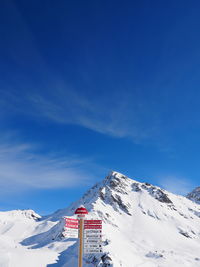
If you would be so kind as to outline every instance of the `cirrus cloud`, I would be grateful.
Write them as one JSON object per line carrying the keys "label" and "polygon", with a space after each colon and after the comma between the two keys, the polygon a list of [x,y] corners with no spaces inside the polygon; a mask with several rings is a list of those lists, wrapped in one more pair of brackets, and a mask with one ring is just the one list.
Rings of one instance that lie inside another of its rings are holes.
{"label": "cirrus cloud", "polygon": [[[89,159],[84,160],[74,156],[68,157],[60,157],[57,155],[41,155],[35,151],[34,146],[29,144],[0,144],[0,180],[1,194],[20,192],[26,190],[51,189],[62,188],[66,188],[89,185],[94,178],[92,174],[87,171],[87,167],[94,168],[93,162]],[[97,166],[95,166],[95,167],[97,171]]]}

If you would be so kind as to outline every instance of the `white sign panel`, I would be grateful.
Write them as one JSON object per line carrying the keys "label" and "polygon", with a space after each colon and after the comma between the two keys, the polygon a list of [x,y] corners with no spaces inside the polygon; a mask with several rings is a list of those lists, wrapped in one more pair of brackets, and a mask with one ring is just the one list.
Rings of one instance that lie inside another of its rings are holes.
{"label": "white sign panel", "polygon": [[100,234],[94,233],[95,234],[87,233],[89,234],[85,234],[84,237],[88,239],[98,239],[102,237],[101,232]]}
{"label": "white sign panel", "polygon": [[96,248],[98,249],[94,248],[86,249],[84,247],[84,253],[87,254],[100,253],[104,252],[101,250],[103,249]]}
{"label": "white sign panel", "polygon": [[84,244],[90,244],[88,243],[92,244],[96,244],[94,243],[101,244],[102,242],[102,240],[100,239],[89,239],[85,238],[84,240]]}
{"label": "white sign panel", "polygon": [[84,229],[84,233],[87,234],[101,234],[102,232],[102,230],[96,229]]}
{"label": "white sign panel", "polygon": [[93,248],[101,248],[102,246],[103,245],[95,244],[84,244],[84,246],[86,249]]}

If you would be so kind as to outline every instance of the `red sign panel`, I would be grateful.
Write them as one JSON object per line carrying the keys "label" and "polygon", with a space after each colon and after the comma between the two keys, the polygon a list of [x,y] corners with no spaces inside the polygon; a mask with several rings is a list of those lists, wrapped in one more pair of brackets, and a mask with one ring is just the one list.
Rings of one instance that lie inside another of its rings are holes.
{"label": "red sign panel", "polygon": [[84,220],[84,229],[102,229],[102,220]]}
{"label": "red sign panel", "polygon": [[84,220],[84,224],[91,224],[93,225],[96,224],[94,225],[98,224],[102,224],[102,220]]}
{"label": "red sign panel", "polygon": [[77,219],[65,218],[65,227],[67,228],[78,229],[78,220]]}

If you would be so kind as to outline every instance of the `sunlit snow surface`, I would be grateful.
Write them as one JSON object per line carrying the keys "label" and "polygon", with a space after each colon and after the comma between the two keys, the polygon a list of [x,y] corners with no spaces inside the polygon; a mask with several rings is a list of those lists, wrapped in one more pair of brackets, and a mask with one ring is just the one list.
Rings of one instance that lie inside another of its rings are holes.
{"label": "sunlit snow surface", "polygon": [[0,267],[77,267],[77,249],[78,245],[76,239],[65,239],[62,234],[63,228],[63,216],[73,216],[75,209],[82,204],[89,210],[89,214],[88,218],[101,218],[103,222],[103,254],[89,255],[84,256],[84,267],[106,267],[110,266],[119,267],[194,267],[200,267],[200,205],[184,197],[172,194],[152,185],[138,182],[128,178],[121,174],[112,171],[103,181],[92,188],[78,201],[66,209],[60,210],[49,216],[41,217],[30,210],[26,211],[18,210],[0,213]]}

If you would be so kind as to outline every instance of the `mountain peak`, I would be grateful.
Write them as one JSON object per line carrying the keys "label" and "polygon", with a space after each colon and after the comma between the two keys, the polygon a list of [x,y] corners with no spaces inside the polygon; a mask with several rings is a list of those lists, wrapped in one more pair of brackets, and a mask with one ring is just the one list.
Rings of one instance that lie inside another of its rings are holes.
{"label": "mountain peak", "polygon": [[105,180],[108,180],[111,181],[109,180],[124,179],[122,180],[127,179],[129,178],[123,174],[116,171],[112,171],[106,176]]}
{"label": "mountain peak", "polygon": [[187,195],[187,198],[199,204],[200,204],[200,187],[196,187],[198,188],[195,188],[192,192]]}
{"label": "mountain peak", "polygon": [[128,190],[129,185],[130,185],[135,181],[120,173],[115,171],[111,171],[106,177],[103,181],[103,186],[107,186],[112,190],[123,193],[126,193],[127,188]]}

